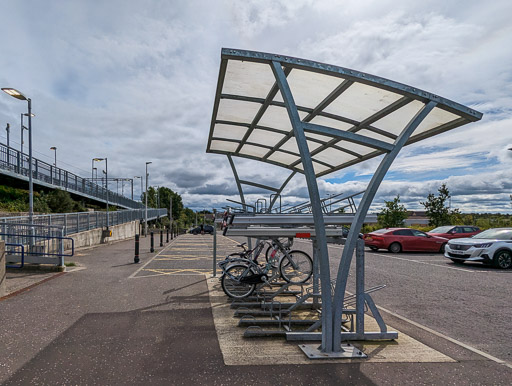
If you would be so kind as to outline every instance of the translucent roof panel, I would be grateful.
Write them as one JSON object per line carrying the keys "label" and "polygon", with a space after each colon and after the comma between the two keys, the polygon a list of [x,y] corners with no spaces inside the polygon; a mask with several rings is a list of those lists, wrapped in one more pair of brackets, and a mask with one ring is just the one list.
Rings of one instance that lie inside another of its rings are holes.
{"label": "translucent roof panel", "polygon": [[221,121],[229,121],[239,123],[251,123],[255,115],[261,106],[261,105],[255,103],[237,100],[226,99],[222,99],[219,105],[220,109],[217,118]]}
{"label": "translucent roof panel", "polygon": [[334,101],[330,105],[326,107],[325,112],[330,113],[358,121],[361,121],[365,119],[396,101],[402,97],[402,95],[385,90],[359,83],[354,83]]}
{"label": "translucent roof panel", "polygon": [[235,125],[219,124],[215,124],[215,134],[217,138],[231,139],[236,140],[241,140],[244,136],[248,128]]}
{"label": "translucent roof panel", "polygon": [[[223,94],[228,94],[253,97],[266,98],[275,81],[272,71],[268,65],[253,62],[229,61],[227,65],[226,74],[226,78],[222,90]],[[247,78],[246,75],[249,71],[252,75],[251,79]]]}
{"label": "translucent roof panel", "polygon": [[[316,107],[321,102],[337,87],[345,80],[343,79],[327,75],[300,70],[297,69],[291,72],[287,79],[288,79],[292,93],[296,98],[295,103],[300,106],[312,108]],[[283,98],[279,92],[274,100],[281,102],[283,102]]]}
{"label": "translucent roof panel", "polygon": [[[472,109],[429,92],[376,76],[345,68],[286,56],[232,49],[223,49],[207,148],[207,152],[243,157],[270,163],[296,171],[303,172],[297,141],[289,113],[298,114],[299,121],[295,129],[304,130],[307,148],[311,154],[316,176],[321,176],[387,152],[393,148],[396,139],[418,113],[429,103],[436,105],[416,128],[408,142],[412,143],[480,119],[482,114]],[[278,83],[293,97],[294,105],[287,107]],[[281,81],[277,82],[275,73],[281,75]]]}
{"label": "translucent roof panel", "polygon": [[256,143],[260,143],[264,145],[271,146],[280,141],[285,137],[285,134],[273,132],[268,130],[254,129],[248,139],[248,142]]}

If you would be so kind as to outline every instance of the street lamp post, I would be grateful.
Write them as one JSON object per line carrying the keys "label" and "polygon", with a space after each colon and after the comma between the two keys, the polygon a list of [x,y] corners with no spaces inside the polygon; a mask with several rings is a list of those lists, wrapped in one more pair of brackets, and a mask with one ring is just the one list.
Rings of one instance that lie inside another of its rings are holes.
{"label": "street lamp post", "polygon": [[[24,130],[29,130],[28,128],[24,126],[23,121],[23,117],[25,116],[29,116],[29,114],[25,113],[21,113],[21,127],[20,132],[21,130],[20,137],[20,152],[22,156],[23,154],[24,135]],[[30,112],[30,116],[33,117],[36,115]]]}
{"label": "street lamp post", "polygon": [[10,145],[10,125],[8,122],[6,127],[7,137],[7,146],[9,149]]}
{"label": "street lamp post", "polygon": [[[33,197],[32,164],[32,139],[31,120],[32,116],[31,107],[31,99],[26,97],[20,92],[15,89],[11,88],[2,88],[2,90],[11,96],[17,99],[22,100],[26,100],[28,104],[28,114],[27,112],[29,122],[28,126],[29,140],[29,220],[32,224],[33,216]],[[23,132],[23,125],[22,127],[22,134]]]}
{"label": "street lamp post", "polygon": [[[54,151],[54,155],[55,163],[54,161],[55,171],[55,176],[57,176],[57,147],[53,146],[55,147],[49,147],[51,148],[49,149]],[[53,175],[51,178],[53,179]]]}
{"label": "street lamp post", "polygon": [[106,188],[106,225],[107,231],[109,228],[109,210],[108,191],[108,162],[107,157],[103,158],[93,158],[92,162],[97,161],[105,161],[105,172],[104,170],[106,183],[105,182]]}
{"label": "street lamp post", "polygon": [[[143,176],[135,176],[132,178],[137,178],[141,180],[141,202],[142,200],[142,194],[144,190],[143,187]],[[132,181],[132,200],[133,198],[133,179]]]}
{"label": "street lamp post", "polygon": [[147,223],[148,217],[147,213],[148,191],[148,176],[149,178],[148,169],[148,165],[152,163],[151,161],[147,162],[146,163],[146,183],[145,202],[145,236],[147,236]]}

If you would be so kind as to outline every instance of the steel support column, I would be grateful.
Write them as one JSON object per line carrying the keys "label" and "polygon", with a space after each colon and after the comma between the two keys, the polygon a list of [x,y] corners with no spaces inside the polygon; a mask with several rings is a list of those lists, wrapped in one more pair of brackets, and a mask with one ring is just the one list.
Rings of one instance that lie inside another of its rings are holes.
{"label": "steel support column", "polygon": [[318,247],[318,257],[320,261],[320,275],[322,294],[322,337],[321,352],[332,352],[333,348],[332,301],[330,283],[329,260],[328,255],[326,234],[318,187],[311,157],[307,143],[302,123],[284,72],[280,63],[272,60],[272,69],[285,104],[297,143],[303,166],[311,202],[316,234],[316,239]]}
{"label": "steel support column", "polygon": [[332,343],[334,350],[340,350],[341,336],[342,304],[343,305],[348,276],[354,250],[358,239],[358,235],[370,206],[381,183],[393,161],[414,131],[423,120],[438,103],[429,101],[413,118],[405,128],[393,144],[393,149],[388,153],[384,157],[372,178],[362,198],[355,216],[354,216],[342,255],[338,271],[336,282],[335,292],[333,300],[334,308],[334,317],[332,323],[332,327],[334,334]]}

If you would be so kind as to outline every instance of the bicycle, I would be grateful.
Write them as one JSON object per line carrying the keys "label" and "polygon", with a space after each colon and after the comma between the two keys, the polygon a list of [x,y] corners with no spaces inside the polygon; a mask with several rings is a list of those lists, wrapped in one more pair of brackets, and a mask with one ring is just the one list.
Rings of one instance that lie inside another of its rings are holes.
{"label": "bicycle", "polygon": [[[221,278],[221,284],[224,291],[230,297],[239,299],[250,296],[255,290],[257,285],[263,283],[270,285],[269,280],[269,272],[279,267],[278,273],[287,283],[300,284],[308,281],[312,274],[313,268],[313,263],[311,258],[306,252],[298,251],[286,250],[285,246],[277,240],[274,240],[271,245],[271,252],[267,256],[267,261],[265,265],[258,264],[258,258],[262,250],[268,243],[263,241],[257,244],[255,248],[249,250],[245,247],[245,243],[238,245],[245,251],[228,255],[225,260],[217,264],[223,271]],[[278,275],[275,273],[270,276],[271,279]]]}

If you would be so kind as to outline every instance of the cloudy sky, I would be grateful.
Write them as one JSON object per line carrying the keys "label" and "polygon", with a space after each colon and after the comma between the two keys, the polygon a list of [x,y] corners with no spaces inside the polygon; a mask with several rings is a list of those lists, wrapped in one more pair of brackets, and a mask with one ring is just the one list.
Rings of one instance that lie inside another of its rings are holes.
{"label": "cloudy sky", "polygon": [[[53,163],[52,146],[56,146],[59,165],[85,177],[90,176],[92,157],[109,157],[109,175],[128,178],[144,175],[145,162],[150,160],[150,184],[169,187],[182,194],[186,206],[198,209],[224,206],[227,198],[237,199],[233,176],[226,156],[205,154],[222,47],[246,49],[299,57],[363,71],[426,90],[471,107],[483,113],[484,119],[403,149],[382,184],[373,205],[375,211],[398,194],[409,209],[422,209],[419,202],[445,182],[453,196],[451,205],[465,212],[494,212],[511,213],[512,175],[512,104],[512,4],[509,0],[469,1],[346,0],[342,1],[304,0],[183,1],[155,0],[73,0],[17,1],[1,0],[2,21],[0,28],[0,87],[15,87],[32,99],[34,156]],[[319,180],[322,195],[364,190],[378,162],[376,158]],[[0,97],[0,125],[11,124],[11,147],[20,148],[20,113],[25,111],[27,105],[2,93]],[[289,172],[278,168],[236,160],[242,178],[279,185]],[[305,180],[300,175],[291,182],[285,194],[290,202],[306,200]],[[269,194],[265,192],[250,191],[249,202]],[[6,142],[6,131],[1,129],[0,142]],[[141,192],[138,181],[135,186],[135,196]]]}

